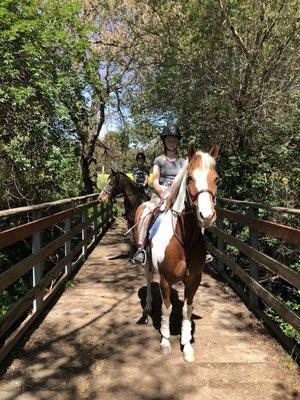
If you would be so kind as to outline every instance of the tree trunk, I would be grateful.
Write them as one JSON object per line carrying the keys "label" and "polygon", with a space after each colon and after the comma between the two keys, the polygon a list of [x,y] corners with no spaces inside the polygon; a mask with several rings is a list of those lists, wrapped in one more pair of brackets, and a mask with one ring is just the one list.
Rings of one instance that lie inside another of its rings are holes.
{"label": "tree trunk", "polygon": [[[88,122],[88,125],[83,128],[80,135],[82,147],[81,163],[82,177],[84,186],[84,190],[87,194],[96,192],[98,191],[97,184],[97,169],[96,171],[97,161],[95,155],[95,151],[98,138],[105,119],[105,105],[103,101],[100,106],[99,113],[98,121],[96,124],[91,116]],[[94,116],[95,114],[95,110],[92,114]]]}

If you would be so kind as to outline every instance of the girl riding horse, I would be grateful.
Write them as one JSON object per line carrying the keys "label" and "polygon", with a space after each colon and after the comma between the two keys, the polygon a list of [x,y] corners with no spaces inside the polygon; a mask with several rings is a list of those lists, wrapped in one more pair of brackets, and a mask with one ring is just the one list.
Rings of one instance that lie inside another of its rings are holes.
{"label": "girl riding horse", "polygon": [[178,125],[167,125],[163,130],[160,136],[164,146],[164,153],[155,159],[153,165],[153,187],[155,192],[146,204],[143,220],[140,221],[138,228],[139,232],[138,249],[132,260],[141,264],[144,265],[146,261],[146,254],[145,247],[147,239],[148,228],[152,217],[152,212],[159,206],[160,202],[163,203],[170,194],[171,187],[174,179],[185,163],[184,159],[179,157],[177,151],[181,139],[181,135]]}
{"label": "girl riding horse", "polygon": [[[153,275],[153,269],[159,272],[160,278],[160,288],[162,297],[161,338],[161,347],[164,354],[169,354],[171,350],[170,343],[170,331],[169,324],[172,307],[170,300],[170,292],[173,285],[180,281],[184,283],[184,303],[182,313],[183,318],[181,330],[181,341],[184,359],[189,362],[195,361],[194,352],[192,344],[192,305],[195,294],[200,284],[206,256],[206,246],[204,237],[202,233],[203,228],[212,226],[216,220],[215,201],[217,188],[216,184],[217,174],[215,168],[216,160],[218,153],[218,146],[213,146],[209,153],[197,152],[192,145],[188,153],[188,162],[174,180],[170,197],[167,208],[160,218],[160,224],[150,243],[150,252],[151,256],[145,266],[145,271],[147,282],[147,295],[144,316],[150,313],[152,306],[151,283]],[[135,221],[139,221],[145,214],[147,205],[143,204],[136,210]],[[136,229],[134,233],[136,242],[141,239]]]}

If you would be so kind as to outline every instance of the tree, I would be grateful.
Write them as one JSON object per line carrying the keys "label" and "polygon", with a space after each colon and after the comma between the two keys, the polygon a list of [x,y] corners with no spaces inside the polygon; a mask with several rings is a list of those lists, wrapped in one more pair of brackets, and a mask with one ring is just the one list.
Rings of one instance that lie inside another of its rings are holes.
{"label": "tree", "polygon": [[[220,163],[223,190],[227,196],[251,200],[263,195],[266,201],[293,205],[297,197],[294,176],[296,172],[296,135],[299,116],[296,111],[299,97],[299,53],[297,49],[297,1],[269,1],[216,1],[208,0],[200,3],[196,1],[183,2],[170,0],[154,2],[148,1],[131,2],[131,8],[127,13],[123,10],[122,22],[135,40],[135,47],[130,54],[133,60],[132,70],[138,90],[126,93],[128,102],[134,115],[139,119],[151,121],[156,125],[170,121],[177,121],[183,129],[185,144],[192,141],[207,150],[215,141],[221,145]],[[282,176],[290,176],[288,194]],[[285,196],[277,195],[285,192]]]}

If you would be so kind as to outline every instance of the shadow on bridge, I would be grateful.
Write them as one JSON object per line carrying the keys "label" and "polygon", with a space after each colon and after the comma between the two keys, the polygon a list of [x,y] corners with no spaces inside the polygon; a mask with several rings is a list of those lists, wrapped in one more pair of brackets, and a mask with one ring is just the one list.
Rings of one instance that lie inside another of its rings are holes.
{"label": "shadow on bridge", "polygon": [[[269,343],[267,334],[255,319],[246,313],[246,308],[226,284],[208,267],[203,282],[196,297],[193,321],[197,363],[192,365],[183,363],[178,336],[180,332],[182,307],[181,295],[183,287],[177,286],[172,292],[173,313],[171,318],[172,354],[168,359],[159,353],[160,306],[161,301],[157,282],[152,284],[153,312],[148,325],[137,325],[145,302],[146,289],[142,270],[120,258],[128,249],[126,244],[120,245],[120,228],[109,232],[92,254],[77,276],[79,285],[66,291],[59,301],[24,346],[14,352],[15,359],[0,385],[0,400],[27,399],[44,400],[59,399],[101,400],[120,399],[168,400],[197,399],[210,400],[220,398],[227,400],[234,398],[248,400],[257,398],[270,400],[299,399],[299,393],[291,388],[284,373],[276,370],[276,361],[266,361],[273,345]],[[242,354],[245,344],[256,356]],[[262,351],[254,347],[261,341],[267,347]]]}

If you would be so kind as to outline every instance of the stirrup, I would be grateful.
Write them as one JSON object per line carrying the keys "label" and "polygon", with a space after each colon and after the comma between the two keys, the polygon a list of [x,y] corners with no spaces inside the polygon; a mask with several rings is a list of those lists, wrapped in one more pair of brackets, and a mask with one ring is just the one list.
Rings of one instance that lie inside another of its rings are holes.
{"label": "stirrup", "polygon": [[141,265],[145,265],[147,260],[147,258],[146,251],[143,249],[138,249],[137,251],[132,258],[132,261],[135,263],[139,263]]}
{"label": "stirrup", "polygon": [[214,257],[209,253],[206,255],[205,264],[208,263],[212,262],[214,259]]}

